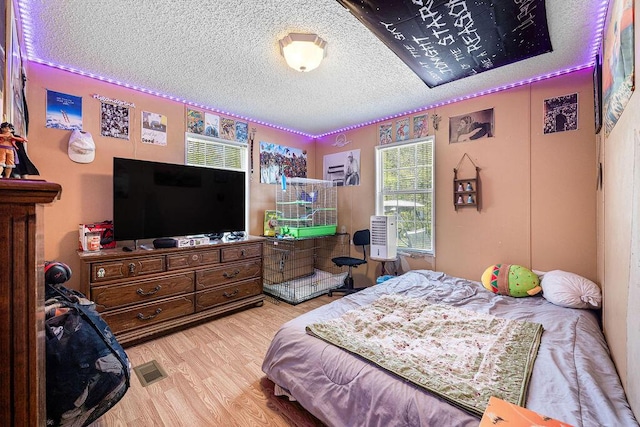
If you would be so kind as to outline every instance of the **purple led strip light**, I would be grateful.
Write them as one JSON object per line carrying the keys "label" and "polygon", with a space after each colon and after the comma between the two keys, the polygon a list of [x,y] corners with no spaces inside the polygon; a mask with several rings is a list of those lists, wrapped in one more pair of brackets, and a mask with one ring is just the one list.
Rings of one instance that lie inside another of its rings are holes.
{"label": "purple led strip light", "polygon": [[33,27],[28,7],[29,0],[19,0],[18,4],[20,13],[22,29],[28,60],[34,62],[83,76],[118,85],[130,89],[149,94],[239,119],[306,137],[313,139],[318,139],[331,135],[367,126],[388,120],[424,111],[457,102],[517,87],[585,69],[593,66],[595,62],[595,56],[598,52],[603,39],[603,34],[606,13],[608,8],[609,0],[602,0],[595,21],[595,31],[591,55],[594,59],[588,63],[494,88],[429,105],[416,109],[345,127],[328,132],[316,135],[254,119],[187,100],[109,78],[36,58],[34,54],[33,41]]}

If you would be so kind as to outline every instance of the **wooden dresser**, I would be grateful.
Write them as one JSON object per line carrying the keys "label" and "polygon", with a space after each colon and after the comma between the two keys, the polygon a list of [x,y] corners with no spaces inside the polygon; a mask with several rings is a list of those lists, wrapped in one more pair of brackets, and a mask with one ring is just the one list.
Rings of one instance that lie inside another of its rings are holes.
{"label": "wooden dresser", "polygon": [[61,192],[61,185],[44,181],[9,179],[0,179],[0,279],[0,409],[0,419],[3,426],[44,426],[46,422],[46,388],[44,326],[44,239],[42,225],[43,204],[51,203]]}
{"label": "wooden dresser", "polygon": [[114,249],[95,252],[79,252],[81,263],[81,291],[96,303],[98,310],[122,345],[132,345],[244,307],[262,305],[264,298],[262,283],[262,237],[249,237],[240,241],[212,244],[188,248],[174,248],[147,250],[139,249],[130,252]]}

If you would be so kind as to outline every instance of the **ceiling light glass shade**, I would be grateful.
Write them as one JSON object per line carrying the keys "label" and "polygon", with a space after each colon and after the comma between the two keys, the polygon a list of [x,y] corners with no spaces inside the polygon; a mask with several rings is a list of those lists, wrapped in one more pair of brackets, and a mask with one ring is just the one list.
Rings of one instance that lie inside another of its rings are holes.
{"label": "ceiling light glass shade", "polygon": [[281,53],[290,67],[298,71],[305,72],[311,71],[319,66],[322,60],[326,55],[326,47],[327,43],[321,38],[315,34],[307,34],[291,33],[279,41]]}

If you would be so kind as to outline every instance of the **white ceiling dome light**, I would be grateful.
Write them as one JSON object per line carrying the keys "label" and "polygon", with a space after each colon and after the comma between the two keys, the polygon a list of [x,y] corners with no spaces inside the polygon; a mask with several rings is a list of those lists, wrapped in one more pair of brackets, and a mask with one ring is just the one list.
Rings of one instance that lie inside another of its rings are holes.
{"label": "white ceiling dome light", "polygon": [[308,72],[318,67],[326,55],[326,50],[327,42],[315,34],[309,34],[291,33],[279,41],[280,50],[286,61],[289,66],[297,71],[304,72]]}

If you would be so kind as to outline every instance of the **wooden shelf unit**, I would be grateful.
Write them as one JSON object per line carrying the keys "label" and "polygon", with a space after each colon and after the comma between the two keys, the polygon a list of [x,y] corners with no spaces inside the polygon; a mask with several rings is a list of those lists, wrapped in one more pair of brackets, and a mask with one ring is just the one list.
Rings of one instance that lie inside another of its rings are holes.
{"label": "wooden shelf unit", "polygon": [[0,179],[0,235],[3,243],[0,248],[0,275],[3,281],[0,291],[0,356],[2,360],[0,371],[0,418],[4,426],[46,426],[46,373],[44,317],[44,234],[42,229],[44,204],[48,204],[61,194],[61,185],[44,181],[13,179]]}
{"label": "wooden shelf unit", "polygon": [[469,156],[465,153],[455,169],[453,169],[454,173],[453,186],[453,204],[456,211],[460,208],[469,207],[475,207],[479,212],[481,209],[480,175],[480,168],[478,167],[468,158],[475,168],[475,176],[470,178],[459,178],[458,173],[460,165],[464,159],[464,158]]}

